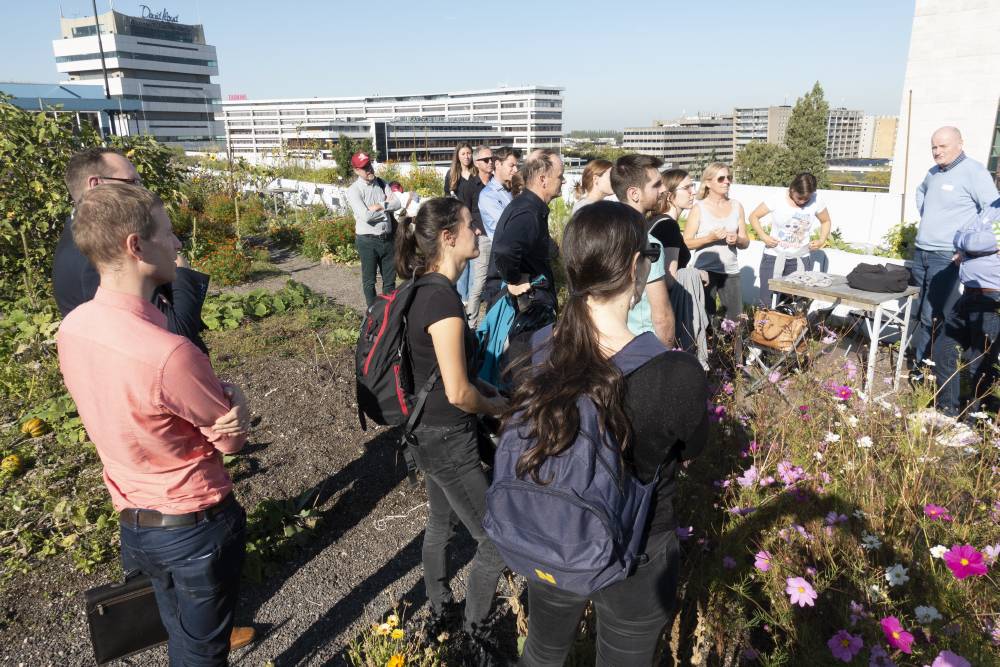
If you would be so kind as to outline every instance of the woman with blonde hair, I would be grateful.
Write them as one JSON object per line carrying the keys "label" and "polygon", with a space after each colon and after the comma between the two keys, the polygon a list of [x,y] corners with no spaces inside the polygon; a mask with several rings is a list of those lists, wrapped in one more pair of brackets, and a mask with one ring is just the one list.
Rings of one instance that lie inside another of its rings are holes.
{"label": "woman with blonde hair", "polygon": [[602,159],[593,159],[585,167],[580,182],[575,186],[576,202],[572,210],[573,214],[587,205],[604,199],[613,193],[610,181],[612,162]]}
{"label": "woman with blonde hair", "polygon": [[[749,243],[744,210],[741,204],[729,197],[732,180],[732,171],[728,165],[717,161],[708,165],[703,172],[695,203],[688,216],[683,234],[686,245],[694,253],[694,267],[706,271],[708,275],[708,282],[705,288],[707,314],[714,319],[722,318],[737,322],[742,312],[742,296],[737,250],[747,248]],[[720,316],[716,304],[717,295],[725,313]]]}
{"label": "woman with blonde hair", "polygon": [[461,184],[476,175],[476,170],[473,160],[473,150],[470,144],[465,141],[457,145],[449,168],[445,175],[444,182],[444,197],[456,197]]}

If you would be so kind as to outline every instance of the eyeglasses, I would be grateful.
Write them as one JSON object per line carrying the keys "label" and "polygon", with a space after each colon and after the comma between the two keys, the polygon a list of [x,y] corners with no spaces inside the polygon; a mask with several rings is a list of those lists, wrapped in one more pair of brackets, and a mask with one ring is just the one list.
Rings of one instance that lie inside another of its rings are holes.
{"label": "eyeglasses", "polygon": [[122,178],[106,176],[98,176],[102,180],[106,180],[121,182],[138,186],[141,186],[142,182],[140,178]]}
{"label": "eyeglasses", "polygon": [[658,244],[650,244],[639,252],[641,255],[646,258],[652,263],[658,262],[661,254],[661,246]]}
{"label": "eyeglasses", "polygon": [[732,182],[733,180],[732,176],[730,175],[724,175],[716,177],[716,181],[719,183],[727,182]]}

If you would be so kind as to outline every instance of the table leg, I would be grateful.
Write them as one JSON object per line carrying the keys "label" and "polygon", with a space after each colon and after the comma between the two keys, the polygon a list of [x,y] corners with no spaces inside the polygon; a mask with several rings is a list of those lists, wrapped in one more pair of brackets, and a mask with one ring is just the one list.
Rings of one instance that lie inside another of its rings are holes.
{"label": "table leg", "polygon": [[901,329],[900,343],[895,372],[893,388],[898,390],[903,368],[905,355],[909,342],[909,334],[911,309],[913,298],[907,298],[905,306],[903,310],[903,321]]}
{"label": "table leg", "polygon": [[874,384],[875,369],[877,360],[878,346],[881,335],[882,327],[882,306],[880,305],[875,308],[869,328],[870,347],[868,361],[868,367],[866,370],[866,378],[865,391],[870,395],[873,390]]}

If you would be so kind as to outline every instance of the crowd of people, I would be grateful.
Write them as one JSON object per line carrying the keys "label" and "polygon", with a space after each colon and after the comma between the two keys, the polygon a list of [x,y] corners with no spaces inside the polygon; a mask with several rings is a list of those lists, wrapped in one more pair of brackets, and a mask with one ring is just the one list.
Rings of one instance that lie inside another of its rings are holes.
{"label": "crowd of people", "polygon": [[[375,303],[378,273],[384,295],[396,290],[396,277],[417,281],[406,330],[415,386],[431,386],[409,445],[425,482],[429,510],[422,551],[424,581],[434,627],[460,627],[487,663],[492,652],[487,627],[499,577],[508,565],[486,530],[490,476],[481,454],[481,417],[503,418],[500,442],[517,437],[529,441],[516,463],[516,477],[544,485],[539,476],[572,447],[582,426],[581,400],[597,411],[624,472],[654,488],[641,534],[641,557],[622,579],[586,594],[562,589],[547,571],[528,576],[529,632],[520,665],[561,665],[571,646],[578,618],[589,598],[597,613],[597,659],[600,664],[650,664],[676,594],[680,554],[674,529],[673,498],[679,465],[700,453],[707,439],[707,335],[743,313],[739,255],[750,243],[744,206],[730,196],[733,170],[722,162],[709,164],[699,178],[644,154],[591,162],[585,167],[570,220],[559,243],[549,236],[549,203],[563,193],[564,166],[557,152],[540,148],[523,157],[516,148],[458,145],[441,195],[419,203],[377,177],[371,157],[359,152],[350,161],[357,178],[346,195],[354,216],[366,303]],[[245,518],[219,454],[237,452],[247,440],[251,413],[242,390],[217,378],[198,332],[209,278],[187,266],[162,201],[146,189],[130,160],[113,149],[89,149],[70,159],[65,179],[75,206],[56,251],[52,286],[64,319],[57,336],[60,370],[104,466],[105,481],[120,517],[123,566],[150,575],[169,642],[171,664],[226,664],[228,651],[251,640],[253,629],[232,626],[246,541]],[[921,217],[912,272],[919,289],[913,356],[934,359],[942,410],[956,415],[962,407],[955,370],[962,348],[973,353],[974,401],[995,378],[1000,297],[1000,200],[986,168],[965,156],[957,129],[941,128],[931,141],[935,163],[917,194]],[[759,269],[761,305],[769,305],[768,278],[811,267],[811,253],[824,247],[833,223],[812,174],[801,173],[780,194],[753,207],[748,225],[766,247]],[[475,327],[485,311],[507,295],[521,307],[541,303],[554,310],[560,288],[567,290],[556,323],[531,335],[510,390],[502,392],[478,378]],[[477,543],[462,608],[452,596],[446,551],[460,522]],[[625,373],[620,367],[641,348],[648,357]],[[560,286],[554,266],[557,256],[565,272]]]}

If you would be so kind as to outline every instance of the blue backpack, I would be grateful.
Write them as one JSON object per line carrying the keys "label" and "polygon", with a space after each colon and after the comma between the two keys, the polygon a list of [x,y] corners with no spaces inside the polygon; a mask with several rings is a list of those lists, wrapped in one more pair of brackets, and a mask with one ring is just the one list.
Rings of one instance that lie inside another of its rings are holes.
{"label": "blue backpack", "polygon": [[[544,582],[560,589],[587,596],[627,577],[645,557],[642,550],[649,508],[659,479],[659,469],[651,482],[645,485],[621,467],[618,444],[610,433],[601,432],[599,415],[591,399],[582,396],[577,403],[581,424],[574,443],[561,455],[548,458],[539,469],[539,479],[551,481],[544,485],[537,484],[529,477],[519,478],[515,470],[519,457],[536,443],[525,436],[521,413],[515,414],[501,434],[494,464],[494,479],[487,493],[487,507],[483,527],[513,572],[532,580]],[[611,358],[625,376],[667,350],[651,332],[639,335]],[[551,335],[551,326],[537,332],[532,340],[536,363],[540,358],[540,344]]]}

